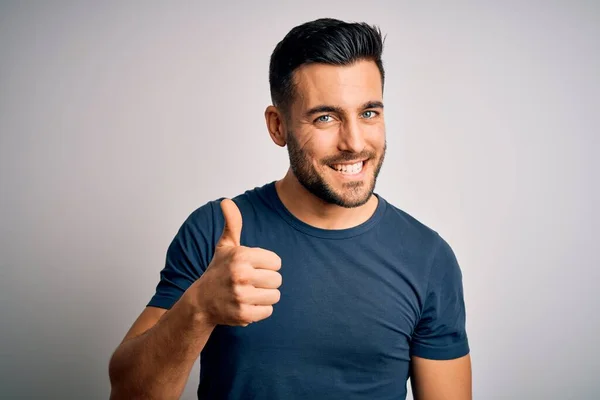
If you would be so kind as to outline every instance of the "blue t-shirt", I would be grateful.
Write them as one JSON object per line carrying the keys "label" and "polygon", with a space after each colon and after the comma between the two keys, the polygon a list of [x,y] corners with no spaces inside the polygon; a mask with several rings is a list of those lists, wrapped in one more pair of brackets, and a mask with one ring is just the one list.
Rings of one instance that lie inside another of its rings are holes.
{"label": "blue t-shirt", "polygon": [[[378,196],[378,207],[370,219],[356,227],[340,230],[326,230],[313,227],[294,217],[284,206],[272,182],[233,198],[243,216],[241,245],[269,249],[282,258],[280,298],[271,317],[244,327],[216,326],[202,352],[198,397],[204,399],[345,399],[405,399],[411,355],[431,359],[454,359],[470,353],[465,326],[465,312],[461,271],[451,247],[437,233]],[[219,199],[201,206],[188,217],[168,248],[165,267],[155,293],[148,305],[169,309],[192,283],[200,277],[210,263],[224,226]]]}

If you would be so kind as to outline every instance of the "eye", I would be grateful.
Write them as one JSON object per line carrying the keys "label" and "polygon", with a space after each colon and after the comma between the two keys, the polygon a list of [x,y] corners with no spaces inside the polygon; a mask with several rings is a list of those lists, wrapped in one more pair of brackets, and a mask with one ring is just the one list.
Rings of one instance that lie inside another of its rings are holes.
{"label": "eye", "polygon": [[316,118],[315,122],[326,123],[326,122],[330,122],[332,117],[330,116],[332,115],[323,115],[317,118]]}
{"label": "eye", "polygon": [[362,113],[362,117],[366,119],[370,119],[375,117],[379,114],[377,112],[372,110],[369,110]]}

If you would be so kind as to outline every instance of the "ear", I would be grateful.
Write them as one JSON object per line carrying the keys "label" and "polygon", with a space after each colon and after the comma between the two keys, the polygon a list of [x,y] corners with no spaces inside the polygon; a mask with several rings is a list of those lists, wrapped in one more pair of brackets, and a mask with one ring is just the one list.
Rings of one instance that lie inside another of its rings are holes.
{"label": "ear", "polygon": [[283,148],[286,144],[286,139],[285,134],[286,130],[285,123],[285,119],[279,109],[272,105],[271,105],[266,108],[265,113],[265,119],[268,131],[274,143]]}

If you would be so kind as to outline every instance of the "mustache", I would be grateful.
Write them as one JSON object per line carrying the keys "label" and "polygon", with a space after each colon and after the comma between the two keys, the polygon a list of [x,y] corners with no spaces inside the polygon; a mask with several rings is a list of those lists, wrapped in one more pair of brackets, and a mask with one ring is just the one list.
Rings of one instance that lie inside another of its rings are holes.
{"label": "mustache", "polygon": [[359,153],[355,153],[345,152],[335,156],[328,157],[322,160],[322,163],[328,165],[339,163],[356,161],[361,160],[371,159],[376,157],[376,153],[372,151],[363,151]]}

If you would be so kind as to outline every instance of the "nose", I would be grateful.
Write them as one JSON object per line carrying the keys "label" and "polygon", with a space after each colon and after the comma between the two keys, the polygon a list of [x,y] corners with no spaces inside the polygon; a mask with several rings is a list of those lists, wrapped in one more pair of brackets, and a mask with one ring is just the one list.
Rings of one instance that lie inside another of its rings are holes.
{"label": "nose", "polygon": [[348,119],[341,125],[339,133],[338,150],[343,151],[354,153],[358,153],[362,151],[365,147],[365,141],[360,127],[358,121]]}

